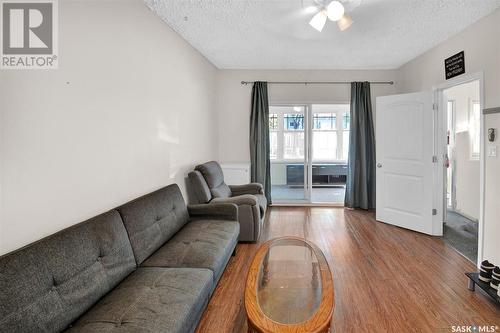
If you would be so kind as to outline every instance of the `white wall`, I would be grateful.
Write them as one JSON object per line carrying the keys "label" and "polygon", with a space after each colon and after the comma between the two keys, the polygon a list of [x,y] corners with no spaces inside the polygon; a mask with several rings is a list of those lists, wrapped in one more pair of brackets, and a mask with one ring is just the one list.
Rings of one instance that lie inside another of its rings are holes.
{"label": "white wall", "polygon": [[216,68],[175,33],[139,0],[115,1],[60,1],[60,69],[48,71],[0,71],[1,149],[1,235],[0,253],[5,253],[170,183],[178,183],[185,193],[185,175],[197,163],[217,158],[217,125],[215,113],[215,84]]}
{"label": "white wall", "polygon": [[[397,88],[400,93],[428,90],[434,86],[444,81],[444,59],[460,51],[465,50],[466,73],[484,72],[485,108],[500,107],[500,8],[495,11],[458,34],[401,67],[398,72],[398,83]],[[484,240],[483,257],[500,264],[500,243],[498,239],[500,232],[500,176],[500,159],[487,157],[486,165]],[[495,128],[500,129],[500,114],[485,116],[485,128]],[[498,138],[495,144],[498,145]]]}
{"label": "white wall", "polygon": [[455,157],[456,192],[456,211],[471,219],[479,220],[480,210],[480,165],[479,160],[470,160],[470,131],[463,131],[456,134]]}
{"label": "white wall", "polygon": [[[374,71],[347,71],[263,70],[220,70],[218,74],[218,100],[217,104],[218,116],[218,121],[221,129],[219,133],[219,159],[224,162],[249,162],[249,125],[251,93],[252,85],[241,85],[240,81],[252,81],[256,80],[271,81],[393,81],[396,75],[395,71],[386,70]],[[350,103],[350,85],[269,85],[268,91],[270,103],[305,103],[309,102],[326,103]],[[376,96],[389,95],[395,93],[396,89],[394,85],[372,85],[372,103],[375,104]]]}
{"label": "white wall", "polygon": [[470,115],[470,109],[472,101],[480,101],[480,88],[479,81],[473,81],[467,83],[461,84],[448,89],[444,90],[444,96],[445,100],[451,100],[455,101],[455,119],[456,131],[469,131]]}
{"label": "white wall", "polygon": [[480,95],[479,80],[453,87],[444,91],[444,96],[445,100],[453,100],[455,109],[455,128],[456,132],[455,139],[455,162],[454,169],[456,182],[455,186],[456,190],[456,211],[472,219],[479,220],[480,206],[480,164],[479,159],[471,159],[471,144],[470,117],[472,101],[480,101]]}

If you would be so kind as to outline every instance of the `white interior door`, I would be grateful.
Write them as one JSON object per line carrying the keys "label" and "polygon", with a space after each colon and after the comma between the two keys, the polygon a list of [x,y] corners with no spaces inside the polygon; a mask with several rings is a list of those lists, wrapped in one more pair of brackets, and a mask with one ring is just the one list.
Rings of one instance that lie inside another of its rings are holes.
{"label": "white interior door", "polygon": [[377,220],[427,234],[433,234],[434,196],[434,175],[435,169],[434,156],[434,115],[431,91],[417,93],[378,97],[376,108],[376,155],[377,159],[376,180],[376,216]]}

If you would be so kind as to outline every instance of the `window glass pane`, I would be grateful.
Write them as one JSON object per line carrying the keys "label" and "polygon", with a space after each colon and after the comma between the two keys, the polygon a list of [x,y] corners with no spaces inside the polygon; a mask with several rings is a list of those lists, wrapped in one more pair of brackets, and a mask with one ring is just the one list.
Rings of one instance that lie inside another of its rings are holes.
{"label": "window glass pane", "polygon": [[304,114],[298,114],[300,113],[292,114],[286,113],[288,114],[284,114],[284,129],[287,130],[303,130],[304,128]]}
{"label": "window glass pane", "polygon": [[313,148],[312,152],[314,161],[328,161],[337,159],[337,131],[320,132],[322,131],[313,131]]}
{"label": "window glass pane", "polygon": [[269,133],[270,145],[270,159],[277,159],[278,157],[278,139],[277,141],[278,136],[278,132],[271,132]]}
{"label": "window glass pane", "polygon": [[328,113],[314,113],[313,118],[313,129],[318,130],[331,130],[336,129],[336,114]]}
{"label": "window glass pane", "polygon": [[284,134],[283,151],[283,155],[284,159],[304,159],[304,132],[285,132]]}
{"label": "window glass pane", "polygon": [[348,113],[343,113],[342,123],[343,125],[343,129],[345,130],[349,130],[350,126],[350,114]]}
{"label": "window glass pane", "polygon": [[269,129],[272,130],[278,130],[278,115],[276,114],[270,114],[269,117]]}
{"label": "window glass pane", "polygon": [[343,141],[342,154],[342,158],[340,159],[347,161],[348,159],[349,141],[349,131],[344,131],[343,134]]}

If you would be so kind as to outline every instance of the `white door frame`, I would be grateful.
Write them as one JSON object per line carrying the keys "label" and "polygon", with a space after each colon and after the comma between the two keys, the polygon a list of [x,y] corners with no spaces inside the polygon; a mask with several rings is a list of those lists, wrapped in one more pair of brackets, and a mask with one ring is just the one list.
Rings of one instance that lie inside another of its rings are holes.
{"label": "white door frame", "polygon": [[[448,112],[447,107],[448,109],[448,103],[452,103],[451,118],[451,133],[450,133],[453,137],[453,144],[451,156],[448,153],[448,159],[451,166],[451,180],[449,185],[451,189],[450,194],[451,207],[454,209],[456,208],[456,173],[455,175],[456,167],[455,153],[456,135],[456,100],[443,100],[443,104],[445,112]],[[447,205],[443,208],[445,209],[444,216],[447,214],[446,210],[448,207]],[[446,179],[449,175],[445,175]],[[446,120],[449,121],[449,119]]]}
{"label": "white door frame", "polygon": [[482,111],[485,105],[484,90],[484,74],[482,71],[474,73],[463,75],[434,86],[433,89],[436,108],[435,112],[436,122],[436,155],[438,159],[438,163],[442,168],[437,173],[435,204],[438,211],[435,217],[434,225],[442,230],[446,205],[445,198],[446,189],[445,186],[445,178],[444,159],[446,151],[446,133],[447,129],[446,116],[446,108],[443,91],[456,86],[474,81],[479,81],[481,110],[480,117],[480,208],[478,226],[478,262],[476,263],[478,267],[483,259],[484,221],[485,201],[484,203],[485,193],[485,153],[484,130],[484,115]]}

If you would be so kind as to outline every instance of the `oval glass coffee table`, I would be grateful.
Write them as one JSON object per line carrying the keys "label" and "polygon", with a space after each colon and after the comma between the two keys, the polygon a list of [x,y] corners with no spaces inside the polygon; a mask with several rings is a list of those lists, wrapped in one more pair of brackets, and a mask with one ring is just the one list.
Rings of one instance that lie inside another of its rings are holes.
{"label": "oval glass coffee table", "polygon": [[252,262],[247,278],[245,293],[245,305],[248,321],[249,332],[269,333],[286,332],[329,332],[334,305],[334,292],[332,275],[327,262],[321,250],[314,244],[298,237],[283,237],[271,240],[263,244],[258,250]]}

